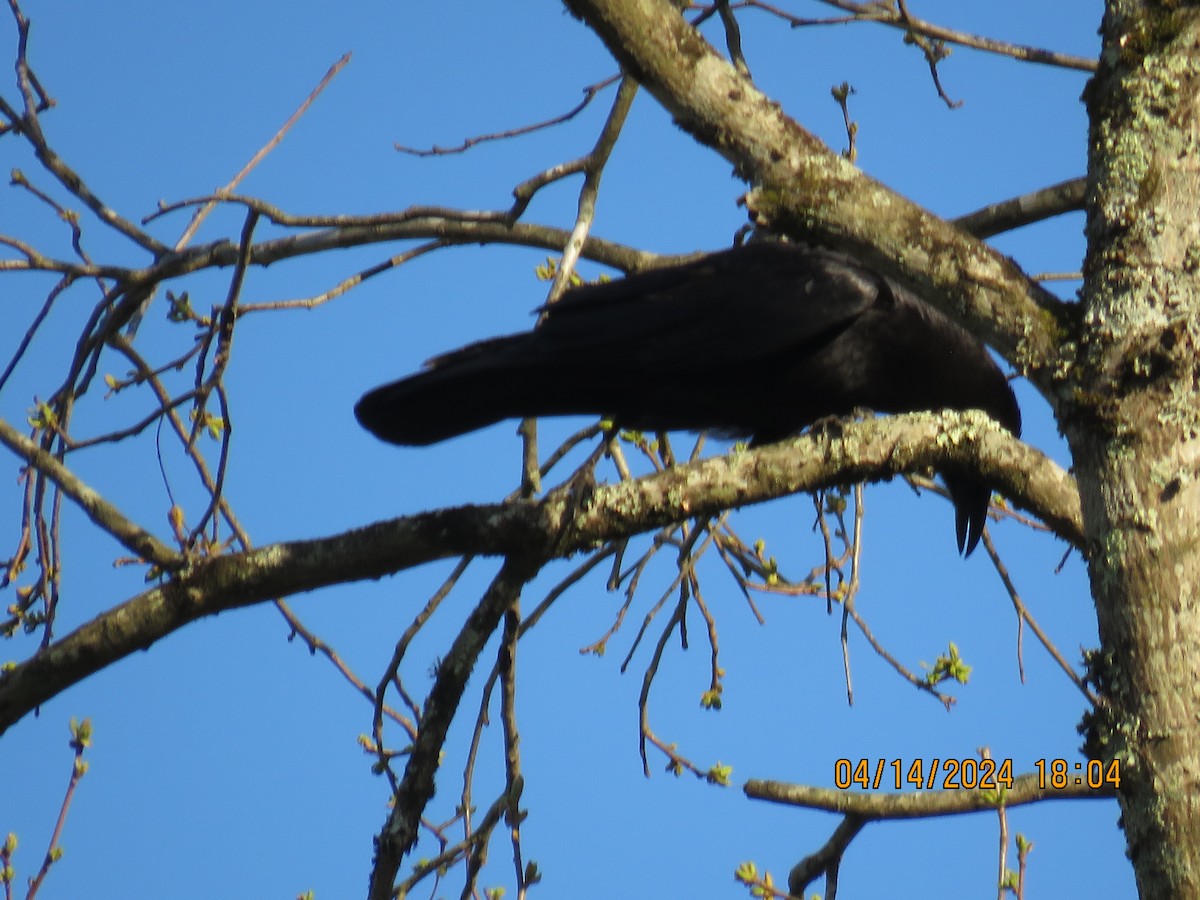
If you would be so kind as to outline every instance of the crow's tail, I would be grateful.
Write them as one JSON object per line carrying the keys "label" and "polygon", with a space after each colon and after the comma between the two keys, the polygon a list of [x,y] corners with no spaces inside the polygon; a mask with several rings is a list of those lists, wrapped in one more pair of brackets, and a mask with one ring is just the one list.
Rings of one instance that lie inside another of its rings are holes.
{"label": "crow's tail", "polygon": [[551,362],[540,358],[532,344],[533,334],[519,334],[477,343],[432,360],[427,370],[368,392],[355,406],[355,415],[361,425],[382,440],[400,445],[428,445],[510,418],[548,413],[557,405],[550,400],[557,387]]}
{"label": "crow's tail", "polygon": [[986,521],[993,488],[971,475],[952,469],[941,473],[956,512],[956,531],[958,550],[965,556],[970,556],[981,538]]}

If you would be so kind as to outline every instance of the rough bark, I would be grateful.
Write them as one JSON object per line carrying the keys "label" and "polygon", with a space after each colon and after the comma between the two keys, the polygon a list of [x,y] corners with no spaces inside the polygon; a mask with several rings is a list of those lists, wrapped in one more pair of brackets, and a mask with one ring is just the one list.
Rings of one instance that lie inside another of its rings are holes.
{"label": "rough bark", "polygon": [[1030,510],[1073,544],[1080,540],[1078,498],[1071,477],[1038,451],[1021,444],[980,412],[916,414],[848,423],[835,434],[828,430],[738,454],[697,461],[646,478],[595,487],[584,497],[569,484],[542,499],[436,510],[379,523],[324,538],[268,545],[241,553],[191,560],[186,570],[99,615],[0,676],[0,733],[67,687],[204,616],[330,585],[383,576],[452,555],[521,555],[542,547],[545,558],[567,556],[606,541],[639,533],[687,518],[861,479],[876,480],[950,461],[975,466],[1019,505]]}
{"label": "rough bark", "polygon": [[1090,570],[1103,647],[1093,674],[1110,701],[1090,727],[1089,748],[1095,755],[1122,760],[1124,823],[1142,897],[1200,897],[1200,725],[1200,624],[1195,584],[1200,583],[1200,404],[1200,232],[1195,209],[1200,190],[1200,14],[1191,3],[1108,0],[1103,30],[1105,53],[1087,98],[1090,106],[1088,256],[1083,304],[1068,311],[1021,282],[1020,272],[855,170],[786,116],[696,34],[664,0],[565,0],[686,130],[724,155],[753,186],[746,203],[760,222],[848,247],[910,285],[990,342],[1050,398],[1072,447],[1083,497]]}
{"label": "rough bark", "polygon": [[1104,46],[1100,68],[1086,95],[1091,118],[1084,333],[1075,374],[1075,402],[1060,419],[1073,449],[1083,506],[1092,591],[1097,605],[1103,652],[1095,675],[1110,704],[1090,724],[1089,751],[1122,761],[1121,801],[1125,831],[1142,898],[1200,897],[1200,554],[1200,403],[1200,233],[1195,206],[1200,195],[1200,12],[1194,6],[1138,0],[1109,0],[1102,30]]}
{"label": "rough bark", "polygon": [[728,159],[752,188],[745,201],[756,222],[775,231],[813,239],[856,253],[862,260],[899,279],[984,339],[1050,397],[1055,389],[1061,349],[1074,326],[1072,309],[1029,280],[1011,260],[861,172],[787,115],[700,36],[668,0],[565,0],[566,6],[594,30],[625,69],[635,75],[684,129]]}

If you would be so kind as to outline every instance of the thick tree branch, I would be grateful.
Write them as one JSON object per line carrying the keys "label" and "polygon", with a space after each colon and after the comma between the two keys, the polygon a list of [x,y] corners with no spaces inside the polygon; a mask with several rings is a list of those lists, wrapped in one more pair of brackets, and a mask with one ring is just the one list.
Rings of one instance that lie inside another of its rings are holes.
{"label": "thick tree branch", "polygon": [[1020,506],[1038,515],[1059,535],[1077,546],[1081,543],[1079,499],[1072,477],[1040,452],[1019,442],[980,412],[920,413],[847,422],[789,441],[678,466],[644,478],[596,488],[586,504],[567,485],[540,499],[443,509],[398,518],[324,538],[278,544],[201,561],[170,580],[112,608],[0,676],[0,733],[59,692],[137,650],[145,649],[189,622],[224,611],[336,584],[383,577],[430,561],[462,555],[533,555],[548,559],[567,556],[607,541],[635,535],[688,518],[715,514],[722,510],[860,480],[880,480],[950,462],[977,469]]}
{"label": "thick tree branch", "polygon": [[755,185],[745,201],[758,225],[849,250],[868,264],[899,279],[982,337],[1051,398],[1061,350],[1074,334],[1074,315],[1070,308],[1032,281],[1010,260],[859,171],[790,118],[710,46],[667,0],[564,0],[570,10],[587,21],[621,65],[638,78],[684,129],[731,161],[739,175]]}
{"label": "thick tree branch", "polygon": [[[999,804],[994,791],[976,790],[949,790],[890,792],[861,792],[766,780],[750,779],[742,788],[748,797],[782,804],[855,816],[868,820],[888,820],[932,817],[984,811],[995,811]],[[1008,808],[1053,799],[1108,799],[1117,795],[1111,786],[1095,789],[1085,785],[1070,785],[1061,789],[1039,787],[1039,776],[1034,772],[1013,778],[1013,788],[1004,790],[1003,805]]]}

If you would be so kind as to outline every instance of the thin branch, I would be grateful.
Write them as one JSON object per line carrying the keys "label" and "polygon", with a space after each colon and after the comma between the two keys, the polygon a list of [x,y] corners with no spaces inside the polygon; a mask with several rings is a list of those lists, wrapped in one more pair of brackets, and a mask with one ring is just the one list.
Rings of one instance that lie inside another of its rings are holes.
{"label": "thin branch", "polygon": [[[493,243],[560,251],[571,233],[558,227],[511,221],[509,211],[471,211],[440,207],[412,207],[403,211],[362,216],[305,216],[291,214],[255,198],[232,195],[221,200],[254,208],[275,225],[282,227],[320,229],[260,242],[252,248],[250,265],[265,266],[287,259],[355,246],[414,239],[439,239],[446,244]],[[232,241],[222,240],[166,255],[149,268],[131,272],[119,270],[114,273],[134,280],[156,283],[213,267],[223,268],[236,263],[238,248]],[[581,255],[627,273],[685,261],[696,255],[662,256],[596,237],[588,237]],[[208,195],[162,206],[156,216],[213,199]],[[69,264],[50,271],[78,271]]]}
{"label": "thin branch", "polygon": [[[164,413],[164,418],[183,447],[187,456],[192,462],[201,483],[211,497],[218,491],[218,485],[197,445],[190,443],[190,429],[186,428],[176,411],[168,391],[161,381],[124,335],[116,333],[109,344],[133,363],[139,377],[148,382]],[[252,544],[247,533],[240,525],[229,504],[223,498],[217,503],[222,516],[232,530],[242,550],[248,550]]]}
{"label": "thin branch", "polygon": [[867,819],[857,815],[850,814],[845,816],[823,847],[796,864],[789,873],[788,888],[789,894],[799,897],[803,897],[808,886],[824,874],[827,880],[825,900],[835,900],[837,876],[843,855],[853,840],[867,823]]}
{"label": "thin branch", "polygon": [[470,861],[474,861],[480,849],[490,838],[492,832],[502,817],[508,798],[503,795],[494,801],[482,818],[476,831],[458,843],[447,847],[435,857],[423,860],[414,866],[414,874],[396,885],[394,895],[402,898],[409,897],[414,887],[431,874],[439,874],[443,869],[452,865],[465,857]]}
{"label": "thin branch", "polygon": [[847,148],[841,153],[852,165],[857,159],[857,143],[858,123],[852,120],[848,108],[848,98],[856,92],[848,82],[843,82],[831,89],[831,95],[840,107],[847,136]]}
{"label": "thin branch", "polygon": [[12,129],[21,133],[31,145],[36,156],[46,170],[56,178],[63,187],[87,206],[96,217],[156,257],[169,252],[169,248],[128,220],[118,214],[96,195],[91,190],[83,180],[48,144],[38,121],[36,108],[27,103],[25,114],[21,115],[0,96],[0,113],[10,121]]}
{"label": "thin branch", "polygon": [[349,51],[331,66],[318,84],[309,95],[263,147],[259,149],[235,176],[223,187],[218,190],[214,198],[196,210],[174,247],[177,252],[188,244],[204,220],[216,206],[219,198],[232,192],[257,165],[276,147],[281,143],[285,135],[306,112],[332,80],[351,59]]}
{"label": "thin branch", "polygon": [[[998,891],[997,900],[1005,900],[1005,877],[1007,869],[1008,833],[1007,806],[1001,805],[997,810],[999,838],[998,867],[998,875],[996,881]],[[978,752],[984,761],[991,760],[990,750],[987,746],[978,748]]]}
{"label": "thin branch", "polygon": [[875,22],[933,39],[1009,57],[1021,61],[1041,64],[1093,73],[1098,66],[1095,60],[1021,44],[1015,44],[988,37],[950,29],[922,20],[911,15],[905,16],[891,3],[871,2],[853,2],[849,0],[819,0],[825,4],[847,12],[848,16],[826,19],[817,19],[796,17],[771,4],[757,0],[744,0],[736,5],[763,10],[788,22],[793,28],[817,25],[844,24],[850,22]]}
{"label": "thin branch", "polygon": [[[856,600],[860,584],[861,540],[864,506],[862,482],[854,485],[855,508],[853,537],[848,540],[850,560],[850,579],[838,587],[843,609],[840,631],[840,639],[848,705],[853,705],[854,699],[848,638],[848,619],[852,616],[877,651],[895,665],[899,666],[875,641],[856,611]],[[830,547],[826,532],[826,586],[828,591],[828,574]],[[846,530],[842,512],[839,510],[840,535],[846,540]]]}
{"label": "thin branch", "polygon": [[427,253],[449,246],[448,241],[434,240],[416,246],[347,277],[331,288],[318,294],[306,298],[259,302],[243,304],[240,309],[240,315],[289,309],[300,309],[311,310],[341,296],[347,292],[379,274],[395,269]]}
{"label": "thin branch", "polygon": [[900,15],[905,27],[904,42],[918,47],[922,52],[928,65],[933,83],[939,96],[951,110],[963,106],[963,100],[952,100],[947,94],[942,84],[938,68],[939,63],[948,57],[951,51],[941,39],[932,38],[914,29],[913,24],[916,20],[910,14],[905,0],[895,0]]}
{"label": "thin branch", "polygon": [[70,745],[74,752],[71,774],[65,796],[60,808],[43,863],[35,876],[30,879],[27,900],[35,898],[52,865],[62,856],[61,838],[74,795],[80,781],[88,769],[88,765],[83,759],[84,752],[91,744],[92,728],[90,719],[85,718],[82,722],[72,719],[70,724],[72,735]]}
{"label": "thin branch", "polygon": [[[17,0],[8,0],[8,4],[16,25],[18,35],[16,68],[18,76],[18,83],[28,108],[36,114],[55,106],[55,102],[43,88],[28,62],[28,43],[30,28],[30,21],[23,13]],[[16,127],[16,123],[0,126],[0,137]]]}
{"label": "thin branch", "polygon": [[38,330],[49,314],[56,299],[69,287],[74,283],[75,276],[67,274],[53,286],[47,295],[46,299],[23,336],[13,355],[0,376],[0,392],[2,390],[23,357]]}
{"label": "thin branch", "polygon": [[1013,198],[995,203],[950,220],[957,226],[978,238],[983,239],[1070,212],[1083,210],[1087,179],[1075,178]]}
{"label": "thin branch", "polygon": [[728,0],[716,0],[716,7],[724,28],[726,37],[726,46],[731,61],[739,73],[748,80],[752,78],[751,72],[745,59],[742,47],[740,27]]}
{"label": "thin branch", "polygon": [[986,528],[983,534],[984,547],[1011,600],[1019,623],[1027,623],[1039,641],[1063,671],[1095,708],[1101,704],[1100,698],[1090,689],[1085,681],[1066,660],[1023,603],[1009,573],[991,539],[990,532]]}
{"label": "thin branch", "polygon": [[524,784],[521,765],[519,729],[516,710],[516,672],[517,650],[521,626],[519,602],[517,597],[504,613],[503,633],[497,661],[501,687],[501,717],[505,763],[505,793],[507,800],[505,820],[509,827],[519,900],[523,900],[529,887],[528,872],[524,864],[520,835],[525,814],[519,806]]}
{"label": "thin branch", "polygon": [[568,240],[564,246],[547,299],[547,306],[556,301],[567,288],[595,217],[595,206],[604,169],[611,155],[638,90],[638,84],[632,79],[624,77],[604,126],[592,150],[585,158],[585,179],[579,195],[575,222]]}
{"label": "thin branch", "polygon": [[[274,604],[291,629],[288,640],[299,637],[312,655],[319,654],[324,656],[352,687],[361,696],[374,705],[376,698],[375,692],[359,678],[334,648],[307,628],[284,601],[278,599]],[[414,735],[415,727],[411,721],[399,711],[387,705],[381,705],[381,712]]]}
{"label": "thin branch", "polygon": [[428,149],[421,149],[395,143],[395,149],[403,153],[420,157],[448,155],[461,153],[481,143],[509,139],[548,129],[571,120],[584,110],[595,98],[598,93],[617,81],[621,76],[614,75],[583,89],[584,97],[576,106],[564,113],[545,120],[499,132],[485,134],[467,138],[459,145],[452,147],[443,147],[434,145]]}
{"label": "thin branch", "polygon": [[401,859],[415,845],[420,818],[434,791],[434,777],[449,728],[479,654],[526,583],[538,572],[543,560],[534,556],[509,557],[455,638],[449,652],[438,667],[437,677],[426,701],[415,740],[388,819],[376,841],[376,852],[368,897],[372,900],[390,900]]}
{"label": "thin branch", "polygon": [[863,618],[853,607],[849,607],[846,614],[853,620],[878,656],[886,662],[899,674],[917,689],[930,694],[940,701],[946,709],[950,710],[956,701],[954,697],[937,690],[936,686],[914,673],[901,663],[878,639]]}
{"label": "thin branch", "polygon": [[[685,613],[694,593],[694,577],[696,561],[712,543],[713,531],[697,524],[684,531],[684,542],[679,551],[677,563],[679,571],[671,586],[660,601],[660,607],[670,592],[678,590],[679,597],[671,616],[665,624],[645,669],[638,703],[639,717],[639,748],[645,776],[649,777],[650,771],[646,747],[648,739],[665,751],[663,744],[655,737],[649,723],[649,696],[661,662],[667,641],[678,625],[683,646],[687,646]],[[647,617],[643,630],[647,627],[657,607]],[[668,755],[677,760],[672,750]],[[704,774],[695,769],[697,776]],[[699,542],[700,536],[704,536],[703,542]]]}
{"label": "thin branch", "polygon": [[0,442],[35,468],[71,498],[92,521],[137,556],[167,571],[177,570],[185,566],[185,558],[128,518],[113,505],[81,480],[56,458],[20,433],[5,421],[0,418]]}
{"label": "thin branch", "polygon": [[[384,741],[383,728],[384,702],[388,685],[394,682],[398,684],[399,668],[412,641],[451,591],[472,561],[472,557],[466,556],[459,561],[451,572],[418,613],[397,642],[392,658],[372,695],[375,705],[372,730],[379,752],[383,753]],[[409,706],[416,717],[420,718],[420,710],[410,701]],[[411,741],[416,737],[416,728],[408,728],[408,736]],[[380,765],[386,761],[380,756]]]}
{"label": "thin branch", "polygon": [[[559,299],[569,286],[578,260],[595,216],[595,206],[604,169],[610,157],[637,92],[637,82],[626,77],[622,82],[604,126],[591,152],[585,157],[583,168],[585,178],[579,194],[576,218],[569,238],[563,246],[545,306],[538,323],[545,319],[548,308]],[[534,419],[525,419],[519,429],[523,442],[521,489],[525,495],[532,496],[540,487],[537,447],[537,428]]]}

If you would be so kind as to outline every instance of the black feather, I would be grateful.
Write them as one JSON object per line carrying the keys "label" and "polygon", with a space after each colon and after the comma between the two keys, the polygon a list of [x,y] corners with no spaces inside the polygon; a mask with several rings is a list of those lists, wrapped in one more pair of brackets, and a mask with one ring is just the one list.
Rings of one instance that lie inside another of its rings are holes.
{"label": "black feather", "polygon": [[[378,437],[396,444],[428,445],[508,418],[576,414],[606,415],[623,427],[645,430],[710,430],[763,443],[789,436],[820,419],[865,408],[884,413],[942,409],[982,409],[1019,437],[1021,415],[1008,382],[980,341],[914,295],[843,254],[801,245],[758,243],[714,254],[695,262],[574,289],[551,307],[536,330],[476,343],[430,360],[425,371],[368,392],[354,408],[359,422]],[[982,534],[991,488],[966,472],[942,472],[955,507],[958,548],[970,554]]]}

